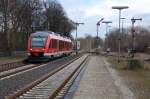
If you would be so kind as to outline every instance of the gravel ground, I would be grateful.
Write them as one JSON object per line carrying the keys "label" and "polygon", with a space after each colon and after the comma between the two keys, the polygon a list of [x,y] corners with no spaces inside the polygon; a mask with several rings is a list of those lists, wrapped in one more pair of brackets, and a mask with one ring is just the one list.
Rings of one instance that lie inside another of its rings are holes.
{"label": "gravel ground", "polygon": [[123,77],[123,79],[129,87],[131,91],[135,94],[135,99],[150,99],[150,71],[140,70],[142,71],[138,70],[140,71],[126,71],[128,70],[125,71],[119,74]]}
{"label": "gravel ground", "polygon": [[119,75],[116,71],[116,70],[112,68],[110,63],[107,62],[105,58],[103,59],[106,67],[112,77],[112,78],[114,81],[115,86],[116,86],[121,93],[122,95],[121,99],[135,99],[135,97],[133,93],[126,84],[123,79],[119,76],[117,75]]}
{"label": "gravel ground", "polygon": [[[104,63],[103,59],[98,56],[91,56],[91,57],[88,64],[86,65],[87,67],[82,77],[78,87],[77,90],[73,96],[73,99],[123,99],[123,95],[119,89],[118,86],[115,85],[115,81],[112,77],[112,75],[106,67]],[[128,97],[127,99],[129,99]]]}
{"label": "gravel ground", "polygon": [[9,94],[10,94],[18,89],[19,89],[28,84],[34,81],[47,73],[60,66],[63,64],[67,63],[70,60],[74,58],[71,55],[70,57],[66,57],[56,60],[58,62],[51,62],[44,66],[33,70],[31,71],[26,72],[19,75],[14,76],[6,79],[0,79],[0,99],[3,99],[4,97],[5,96]]}

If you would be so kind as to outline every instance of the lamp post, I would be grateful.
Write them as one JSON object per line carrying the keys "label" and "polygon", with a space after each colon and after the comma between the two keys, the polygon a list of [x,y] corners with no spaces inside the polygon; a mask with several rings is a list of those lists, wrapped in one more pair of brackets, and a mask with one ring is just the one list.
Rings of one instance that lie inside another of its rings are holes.
{"label": "lamp post", "polygon": [[123,24],[124,26],[124,20],[127,18],[122,18],[124,17],[120,18],[122,20],[121,24],[122,23],[121,36],[121,38],[122,42],[121,40],[122,44],[121,45],[123,46],[120,46],[122,51],[122,55],[125,55],[123,54],[124,50],[124,46],[123,41],[125,37],[123,36],[126,36],[122,34],[124,34],[124,30],[123,32],[124,28]]}
{"label": "lamp post", "polygon": [[[111,21],[104,21],[101,23],[105,23],[106,25],[106,36],[108,33],[108,24],[113,22]],[[106,43],[106,47],[108,50],[108,43]]]}
{"label": "lamp post", "polygon": [[110,33],[111,29],[112,26],[110,25],[108,25],[108,33]]}
{"label": "lamp post", "polygon": [[138,20],[140,20],[141,22],[142,18],[134,18],[134,16],[131,20],[132,24],[132,31],[131,29],[132,35],[132,52],[131,57],[134,58],[135,48],[135,34],[134,23]]}
{"label": "lamp post", "polygon": [[105,18],[101,18],[97,23],[96,26],[97,24],[97,39],[98,37],[98,32],[99,30],[98,29],[100,25],[100,21],[101,23],[104,19]]}
{"label": "lamp post", "polygon": [[[119,33],[120,34],[121,32],[120,27],[120,22],[121,14],[121,10],[130,8],[127,6],[113,6],[112,9],[116,9],[119,10]],[[119,43],[118,46],[118,62],[120,62],[120,46],[121,40],[120,35],[119,35],[119,39],[118,37],[119,42],[117,43]]]}
{"label": "lamp post", "polygon": [[99,47],[98,43],[99,45],[99,40],[98,35],[100,23],[105,19],[103,18],[102,18],[97,22],[96,26],[97,24],[97,40],[96,38],[97,48]]}
{"label": "lamp post", "polygon": [[76,27],[76,41],[75,39],[76,43],[76,49],[75,47],[76,51],[76,54],[78,54],[77,43],[77,28],[80,24],[83,25],[85,23],[81,23],[77,22],[75,23]]}
{"label": "lamp post", "polygon": [[111,21],[104,21],[101,23],[105,23],[106,25],[106,36],[108,33],[108,24],[113,22]]}
{"label": "lamp post", "polygon": [[122,31],[121,31],[123,34],[123,30],[124,20],[127,18],[120,18],[122,21]]}

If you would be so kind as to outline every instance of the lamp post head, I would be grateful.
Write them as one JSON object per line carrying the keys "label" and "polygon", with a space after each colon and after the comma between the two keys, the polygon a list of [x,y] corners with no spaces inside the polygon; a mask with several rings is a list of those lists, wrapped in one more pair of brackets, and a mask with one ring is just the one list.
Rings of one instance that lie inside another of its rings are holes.
{"label": "lamp post head", "polygon": [[134,18],[134,17],[131,19],[132,23],[135,23],[136,20],[142,21],[142,18]]}
{"label": "lamp post head", "polygon": [[84,25],[84,23],[82,23],[76,22],[75,25],[78,26],[81,24],[82,25]]}
{"label": "lamp post head", "polygon": [[130,8],[127,6],[112,6],[112,9],[118,9],[119,10],[126,9]]}
{"label": "lamp post head", "polygon": [[104,21],[101,23],[107,23],[105,24],[112,23],[112,21],[111,21]]}
{"label": "lamp post head", "polygon": [[82,24],[83,25],[85,23],[76,23],[78,24]]}
{"label": "lamp post head", "polygon": [[142,21],[142,18],[138,19],[141,21]]}
{"label": "lamp post head", "polygon": [[125,18],[119,18],[122,19],[127,19]]}

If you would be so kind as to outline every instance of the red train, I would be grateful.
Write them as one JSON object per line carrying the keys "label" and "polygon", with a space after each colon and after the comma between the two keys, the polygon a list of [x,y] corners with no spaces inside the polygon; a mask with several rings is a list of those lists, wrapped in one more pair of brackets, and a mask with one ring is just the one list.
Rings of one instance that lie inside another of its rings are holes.
{"label": "red train", "polygon": [[46,60],[46,61],[51,58],[60,56],[65,55],[70,55],[68,54],[72,53],[72,43],[71,39],[67,38],[68,37],[63,37],[53,32],[49,31],[41,31],[33,33],[32,33],[29,38],[28,43],[28,57],[29,55],[28,60],[31,61],[39,61]]}

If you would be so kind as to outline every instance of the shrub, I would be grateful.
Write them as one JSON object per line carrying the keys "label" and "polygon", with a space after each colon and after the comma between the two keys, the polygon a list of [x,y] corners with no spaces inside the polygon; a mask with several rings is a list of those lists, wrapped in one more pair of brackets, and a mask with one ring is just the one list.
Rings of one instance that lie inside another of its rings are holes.
{"label": "shrub", "polygon": [[144,66],[144,62],[141,61],[137,59],[130,59],[128,60],[127,61],[127,65],[128,69],[134,70],[135,69],[142,69]]}

